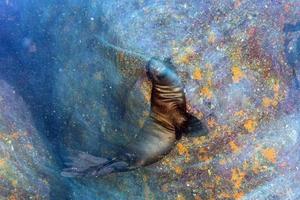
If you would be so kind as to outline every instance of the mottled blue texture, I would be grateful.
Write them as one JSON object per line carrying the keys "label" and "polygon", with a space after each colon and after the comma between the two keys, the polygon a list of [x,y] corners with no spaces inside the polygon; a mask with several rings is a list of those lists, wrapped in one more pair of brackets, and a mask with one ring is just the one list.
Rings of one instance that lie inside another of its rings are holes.
{"label": "mottled blue texture", "polygon": [[[213,0],[164,1],[160,0],[108,0],[104,1],[86,0],[43,0],[0,0],[0,144],[0,162],[0,198],[27,199],[31,196],[38,199],[72,199],[76,200],[113,199],[193,199],[239,199],[241,194],[245,199],[299,199],[299,133],[300,29],[300,3],[296,0],[253,1]],[[114,60],[98,51],[93,42],[100,38],[125,49],[161,58],[171,57],[184,83],[190,111],[209,125],[213,136],[200,140],[185,139],[182,143],[188,150],[179,147],[163,162],[149,168],[97,179],[68,179],[58,176],[65,158],[72,149],[84,150],[92,154],[111,157],[122,146],[135,137],[149,110],[149,85],[144,74],[139,77],[132,71],[121,71]],[[248,118],[258,120],[258,125],[249,124],[251,133],[246,134],[244,123]],[[234,77],[232,70],[236,66],[243,71],[242,75]],[[277,98],[275,93],[277,80],[280,84],[280,91]],[[253,165],[253,156],[260,161],[259,167]],[[202,77],[193,75],[196,68],[202,72]],[[4,170],[18,168],[16,175]],[[233,134],[228,136],[224,126],[228,127]],[[236,179],[232,178],[236,169],[240,170]],[[274,97],[275,101],[261,100],[266,97]],[[235,117],[241,109],[247,114]],[[212,118],[219,124],[213,128]],[[30,129],[31,135],[23,134]],[[239,147],[236,154],[234,143]],[[204,152],[202,148],[213,147]],[[226,158],[227,164],[220,164]],[[277,154],[273,159],[274,148]],[[266,153],[266,160],[261,150]],[[238,184],[240,177],[242,186]]]}

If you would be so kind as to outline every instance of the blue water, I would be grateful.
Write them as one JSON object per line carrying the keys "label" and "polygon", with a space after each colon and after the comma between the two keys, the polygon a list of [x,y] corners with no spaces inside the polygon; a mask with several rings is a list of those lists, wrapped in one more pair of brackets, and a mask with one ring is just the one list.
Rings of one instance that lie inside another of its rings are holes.
{"label": "blue water", "polygon": [[[116,1],[72,0],[66,1],[50,0],[46,1],[28,0],[0,0],[0,79],[5,82],[1,87],[11,101],[9,105],[19,112],[19,107],[26,107],[32,117],[31,124],[36,130],[30,140],[37,153],[31,161],[36,164],[26,166],[32,175],[24,173],[24,177],[18,179],[18,185],[17,199],[33,197],[37,193],[36,199],[80,199],[84,200],[101,199],[152,199],[143,192],[149,187],[144,185],[143,175],[152,175],[142,170],[126,174],[121,177],[115,176],[99,179],[70,180],[59,176],[64,160],[70,149],[81,149],[97,155],[113,155],[115,146],[126,144],[137,131],[127,124],[122,124],[122,117],[126,115],[128,105],[122,100],[130,95],[122,81],[122,77],[118,73],[113,61],[109,60],[94,49],[88,45],[94,35],[120,46],[133,49],[150,55],[167,57],[171,53],[172,40],[179,40],[192,34],[197,34],[198,40],[205,39],[203,32],[190,28],[191,21],[186,20],[181,23],[176,23],[175,17],[169,20],[157,17],[155,26],[150,23],[145,25],[142,30],[134,29],[130,20],[135,19],[138,26],[147,20],[141,8],[157,8],[158,12],[175,12],[178,16],[183,15],[190,19],[196,18],[196,11],[207,12],[214,7],[209,1],[186,1],[192,5],[188,11],[183,7],[177,7],[180,1],[173,1],[169,3],[165,1]],[[284,48],[283,52],[285,61],[293,72],[290,94],[291,98],[298,92],[300,76],[300,22],[289,20],[280,31],[284,37]],[[8,177],[13,177],[7,172],[3,179],[10,181],[0,181],[0,199],[13,195],[13,185]],[[152,182],[151,188],[156,199],[172,199],[177,191],[170,191],[160,196],[161,188]],[[20,111],[25,117],[12,113],[9,119],[15,120],[20,126],[20,131],[30,129],[28,124],[23,124],[27,112]],[[220,35],[224,34],[228,37],[229,21],[221,25],[211,22],[213,29]],[[139,92],[136,98],[140,106],[136,106],[135,110],[136,116],[132,116],[132,121],[136,122],[146,105],[139,98],[143,95]],[[220,3],[218,16],[226,18],[226,12],[229,12],[231,3],[225,0]],[[193,21],[195,24],[209,21],[214,19],[214,13]],[[0,151],[1,155],[14,155],[13,150],[6,149],[6,143],[0,143],[4,150]],[[21,164],[13,161],[7,165],[22,169]],[[39,163],[39,151],[49,164]],[[38,186],[41,177],[49,182],[42,187]],[[244,21],[237,25],[242,28],[251,24]],[[1,121],[1,130],[10,126]],[[270,8],[275,10],[281,5],[274,3]],[[198,51],[205,49],[210,52],[209,47],[200,47]],[[300,189],[296,186],[293,190],[297,195]],[[164,5],[169,5],[170,10],[164,11]],[[2,187],[11,188],[11,191],[1,190]],[[256,2],[257,8],[263,9],[259,2]],[[129,130],[126,136],[124,125]],[[27,159],[26,154],[18,159]],[[25,148],[20,141],[20,149]],[[23,99],[24,104],[19,102],[19,98]],[[35,146],[36,141],[39,145]]]}

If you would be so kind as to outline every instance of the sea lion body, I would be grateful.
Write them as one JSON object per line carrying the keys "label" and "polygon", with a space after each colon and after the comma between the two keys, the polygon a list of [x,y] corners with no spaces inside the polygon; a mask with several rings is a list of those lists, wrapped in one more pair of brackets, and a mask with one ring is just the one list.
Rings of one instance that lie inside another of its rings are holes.
{"label": "sea lion body", "polygon": [[147,72],[148,76],[152,82],[151,103],[151,108],[149,116],[146,120],[143,127],[135,141],[131,144],[129,146],[130,151],[136,155],[135,163],[132,164],[138,167],[151,164],[159,160],[172,149],[177,139],[181,137],[182,131],[187,120],[185,96],[183,89],[182,84],[175,71],[169,63],[164,63],[157,59],[151,59],[147,66]]}
{"label": "sea lion body", "polygon": [[[139,57],[147,60],[144,70],[146,68],[147,74],[152,83],[151,102],[151,106],[150,113],[138,135],[128,146],[118,153],[116,157],[111,159],[101,158],[95,157],[86,153],[81,152],[77,157],[70,157],[71,163],[68,163],[70,167],[63,170],[62,175],[67,177],[82,176],[100,176],[112,173],[132,170],[140,167],[149,165],[159,160],[169,153],[174,146],[177,140],[181,138],[182,134],[186,131],[189,126],[189,121],[192,122],[193,127],[199,128],[199,121],[186,112],[186,101],[182,83],[175,70],[174,66],[168,61],[163,61],[154,58],[148,59],[145,57],[141,56]],[[115,55],[119,52],[110,46],[109,45],[110,55]],[[130,57],[134,57],[131,53]]]}

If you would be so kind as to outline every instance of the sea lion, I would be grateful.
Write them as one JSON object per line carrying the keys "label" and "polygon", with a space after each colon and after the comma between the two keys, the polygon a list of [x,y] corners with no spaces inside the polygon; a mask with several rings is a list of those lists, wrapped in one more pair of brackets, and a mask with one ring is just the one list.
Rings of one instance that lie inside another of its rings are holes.
{"label": "sea lion", "polygon": [[184,133],[197,131],[203,134],[203,127],[200,121],[186,112],[186,102],[184,90],[182,83],[176,72],[174,67],[169,60],[162,61],[156,58],[150,58],[145,67],[148,78],[152,81],[151,103],[151,107],[149,116],[146,120],[137,137],[128,146],[118,153],[116,157],[111,159],[96,157],[80,151],[77,157],[70,157],[71,162],[66,164],[70,167],[63,169],[62,175],[67,177],[84,176],[101,176],[116,172],[120,172],[129,171],[140,167],[149,165],[158,161],[171,151],[177,140],[179,140]]}

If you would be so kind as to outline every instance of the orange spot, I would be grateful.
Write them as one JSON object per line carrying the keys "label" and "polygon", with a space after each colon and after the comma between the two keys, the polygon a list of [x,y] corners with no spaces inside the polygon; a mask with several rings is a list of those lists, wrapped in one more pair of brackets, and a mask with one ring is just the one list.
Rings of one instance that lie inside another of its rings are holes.
{"label": "orange spot", "polygon": [[199,153],[198,158],[199,160],[205,162],[210,161],[213,159],[209,156],[208,151],[208,149],[206,147],[202,147],[199,149]]}
{"label": "orange spot", "polygon": [[273,100],[267,97],[264,97],[262,101],[263,106],[267,108],[268,107],[272,105]]}
{"label": "orange spot", "polygon": [[221,192],[220,196],[223,200],[224,198],[227,199],[231,198],[231,194],[225,193],[226,192],[222,193]]}
{"label": "orange spot", "polygon": [[186,153],[187,151],[186,147],[181,143],[178,143],[177,146],[178,151],[179,155],[182,155]]}
{"label": "orange spot", "polygon": [[188,149],[181,143],[178,143],[177,146],[177,148],[179,155],[185,155],[186,156],[186,160],[187,162],[190,158]]}
{"label": "orange spot", "polygon": [[276,94],[280,94],[279,93],[280,86],[279,81],[276,81],[273,87],[273,91],[274,91],[276,97]]}
{"label": "orange spot", "polygon": [[194,200],[202,200],[202,199],[199,195],[195,195],[194,198]]}
{"label": "orange spot", "polygon": [[196,68],[193,74],[193,79],[197,80],[201,80],[202,78],[202,73],[200,69],[198,68]]}
{"label": "orange spot", "polygon": [[210,99],[212,98],[212,91],[207,87],[203,87],[200,91],[200,95],[203,95],[205,98]]}
{"label": "orange spot", "polygon": [[14,194],[10,195],[7,199],[8,200],[18,200],[19,199],[18,196],[17,196]]}
{"label": "orange spot", "polygon": [[221,184],[220,183],[222,179],[221,176],[216,176],[215,179],[217,184]]}
{"label": "orange spot", "polygon": [[236,83],[241,82],[239,81],[245,77],[245,76],[244,72],[238,67],[237,66],[233,66],[231,70],[232,72],[232,79],[234,83]]}
{"label": "orange spot", "polygon": [[262,103],[262,105],[266,108],[271,106],[275,106],[274,107],[278,105],[278,102],[274,100],[269,98],[270,97],[264,97]]}
{"label": "orange spot", "polygon": [[0,167],[4,167],[6,163],[6,161],[4,159],[0,159]]}
{"label": "orange spot", "polygon": [[275,149],[273,148],[267,148],[263,150],[262,149],[262,154],[264,158],[273,163],[275,163],[277,159],[277,153]]}
{"label": "orange spot", "polygon": [[212,128],[217,125],[217,123],[215,119],[211,118],[210,118],[207,120],[207,124],[209,128]]}
{"label": "orange spot", "polygon": [[244,127],[248,132],[252,133],[256,130],[257,124],[254,120],[250,119],[248,120],[246,120],[245,124],[244,122]]}
{"label": "orange spot", "polygon": [[175,166],[174,171],[175,169],[175,173],[181,175],[183,173],[183,169],[179,166]]}
{"label": "orange spot", "polygon": [[240,150],[236,143],[234,141],[230,141],[229,144],[231,149],[233,153],[236,153]]}
{"label": "orange spot", "polygon": [[238,169],[232,169],[232,173],[231,180],[234,184],[235,188],[237,188],[237,189],[241,187],[242,182],[246,174],[243,172],[242,172]]}
{"label": "orange spot", "polygon": [[19,134],[21,133],[15,132],[11,134],[11,137],[15,140],[17,140],[21,135]]}
{"label": "orange spot", "polygon": [[235,200],[239,200],[242,199],[242,198],[245,194],[242,192],[237,192],[239,193],[235,193],[234,192],[233,197]]}
{"label": "orange spot", "polygon": [[7,138],[4,133],[0,133],[0,140],[5,140],[3,141],[7,140]]}

